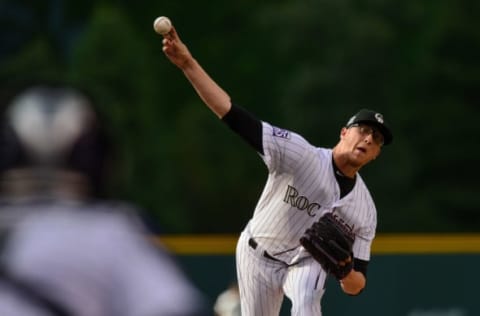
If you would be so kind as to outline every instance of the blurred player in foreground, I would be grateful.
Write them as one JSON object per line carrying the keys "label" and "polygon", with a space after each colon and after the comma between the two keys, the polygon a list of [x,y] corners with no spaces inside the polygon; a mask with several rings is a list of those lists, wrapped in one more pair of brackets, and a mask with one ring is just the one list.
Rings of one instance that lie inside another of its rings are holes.
{"label": "blurred player in foreground", "polygon": [[78,89],[58,84],[38,84],[25,87],[2,103],[0,138],[0,231],[2,238],[0,266],[0,316],[39,316],[64,315],[87,316],[166,316],[199,315],[204,308],[203,296],[189,282],[167,252],[150,243],[134,206],[117,201],[99,200],[96,195],[100,191],[110,146],[102,125],[94,109],[92,99]]}
{"label": "blurred player in foreground", "polygon": [[163,38],[163,50],[168,59],[181,69],[206,105],[232,129],[246,140],[261,156],[268,168],[269,174],[266,185],[251,219],[242,233],[237,244],[236,254],[237,276],[240,292],[242,316],[263,316],[278,315],[285,295],[292,301],[292,316],[322,315],[320,303],[328,273],[298,242],[307,229],[325,214],[332,213],[336,221],[347,227],[355,236],[347,272],[338,281],[344,292],[350,295],[358,295],[365,286],[370,250],[376,227],[376,209],[367,187],[358,173],[360,169],[379,155],[383,146],[392,142],[392,135],[381,114],[370,110],[361,110],[348,121],[339,133],[339,141],[333,149],[314,147],[298,134],[259,120],[239,106],[232,103],[229,95],[211,79],[178,36],[174,27]]}

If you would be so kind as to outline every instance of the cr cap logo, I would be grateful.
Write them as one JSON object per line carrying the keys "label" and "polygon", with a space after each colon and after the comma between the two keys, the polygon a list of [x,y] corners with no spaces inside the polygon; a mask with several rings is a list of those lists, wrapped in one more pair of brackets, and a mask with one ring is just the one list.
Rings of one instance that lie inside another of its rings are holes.
{"label": "cr cap logo", "polygon": [[383,115],[381,113],[377,113],[375,114],[375,118],[379,123],[383,124],[384,122]]}

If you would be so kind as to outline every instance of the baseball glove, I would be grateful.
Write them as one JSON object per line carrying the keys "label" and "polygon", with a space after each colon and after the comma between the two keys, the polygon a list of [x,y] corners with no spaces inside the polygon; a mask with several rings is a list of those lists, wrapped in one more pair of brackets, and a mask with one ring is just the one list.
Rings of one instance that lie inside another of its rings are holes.
{"label": "baseball glove", "polygon": [[309,228],[306,230],[305,234],[301,237],[300,242],[305,249],[311,254],[314,259],[320,263],[324,270],[333,275],[339,280],[343,279],[353,268],[353,254],[352,249],[355,236],[348,227],[336,219],[330,212],[323,216]]}

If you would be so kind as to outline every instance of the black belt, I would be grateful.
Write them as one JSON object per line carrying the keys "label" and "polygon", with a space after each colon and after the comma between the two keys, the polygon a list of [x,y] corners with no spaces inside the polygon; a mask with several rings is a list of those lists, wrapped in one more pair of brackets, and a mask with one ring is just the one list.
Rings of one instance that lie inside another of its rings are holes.
{"label": "black belt", "polygon": [[[258,244],[253,238],[249,238],[248,243],[251,248],[255,250],[258,246]],[[267,251],[263,251],[263,255],[264,257],[275,261],[282,262],[284,262],[270,255]]]}

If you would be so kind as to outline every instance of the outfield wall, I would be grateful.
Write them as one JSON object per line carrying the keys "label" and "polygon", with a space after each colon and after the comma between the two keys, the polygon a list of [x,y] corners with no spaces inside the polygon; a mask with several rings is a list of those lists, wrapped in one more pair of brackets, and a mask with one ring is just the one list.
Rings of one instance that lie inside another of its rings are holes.
{"label": "outfield wall", "polygon": [[[367,288],[359,297],[351,297],[343,294],[335,281],[330,279],[322,304],[325,316],[360,315],[377,316],[473,316],[480,315],[480,278],[476,270],[480,265],[480,234],[387,234],[377,236],[372,248],[372,259],[369,267]],[[234,250],[237,236],[230,235],[195,236],[166,236],[157,239],[175,254],[180,265],[196,285],[205,293],[212,304],[218,294],[226,288],[235,278],[235,269]],[[289,315],[289,302],[285,301],[281,315]]]}

